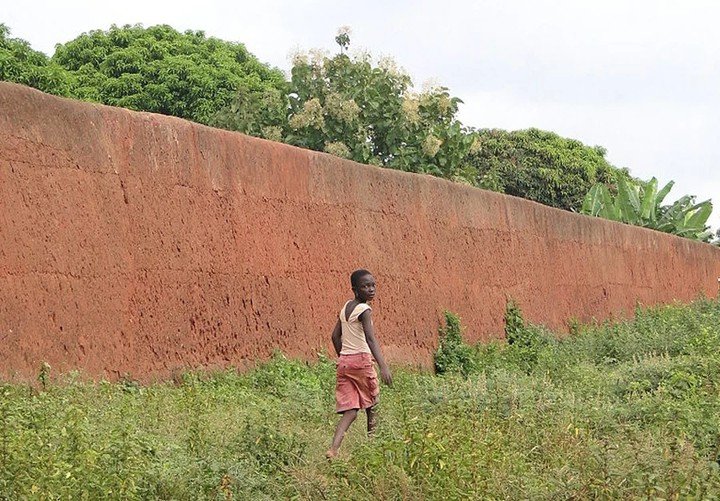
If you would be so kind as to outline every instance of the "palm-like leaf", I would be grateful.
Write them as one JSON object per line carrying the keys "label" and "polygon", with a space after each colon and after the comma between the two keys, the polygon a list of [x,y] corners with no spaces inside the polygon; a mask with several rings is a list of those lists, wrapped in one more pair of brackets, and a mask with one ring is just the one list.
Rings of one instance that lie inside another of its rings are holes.
{"label": "palm-like leaf", "polygon": [[655,209],[659,204],[657,200],[658,190],[658,181],[654,176],[649,182],[644,185],[640,213],[641,219],[645,221],[650,221],[655,219]]}
{"label": "palm-like leaf", "polygon": [[583,202],[581,213],[650,228],[688,238],[709,242],[711,235],[706,224],[712,212],[712,202],[708,200],[695,204],[695,196],[685,195],[670,205],[660,205],[675,183],[671,181],[658,191],[658,183],[656,177],[647,182],[620,179],[618,183],[618,193],[614,198],[606,186],[602,184],[595,184],[587,194]]}
{"label": "palm-like leaf", "polygon": [[603,202],[603,198],[601,192],[605,185],[599,184],[595,184],[589,191],[584,198],[581,213],[588,215],[597,216],[602,208]]}
{"label": "palm-like leaf", "polygon": [[656,207],[657,206],[661,206],[660,205],[671,189],[674,185],[674,181],[670,181],[659,191],[655,200]]}

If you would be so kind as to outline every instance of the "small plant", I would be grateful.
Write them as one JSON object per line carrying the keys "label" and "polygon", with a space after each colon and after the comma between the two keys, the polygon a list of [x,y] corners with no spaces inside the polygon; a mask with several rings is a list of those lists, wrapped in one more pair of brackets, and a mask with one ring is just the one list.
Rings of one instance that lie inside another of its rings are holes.
{"label": "small plant", "polygon": [[287,433],[279,424],[272,421],[266,416],[261,415],[257,418],[248,422],[239,437],[239,442],[244,453],[248,458],[256,463],[259,470],[267,474],[273,474],[292,467],[302,463],[307,445],[295,434]]}
{"label": "small plant", "polygon": [[436,374],[455,373],[459,373],[466,377],[470,374],[475,371],[476,366],[472,348],[463,341],[462,336],[462,329],[459,316],[449,311],[444,312],[446,326],[439,329],[439,334],[440,340],[438,349],[434,355],[434,365]]}
{"label": "small plant", "polygon": [[43,390],[45,390],[49,381],[51,369],[51,365],[46,362],[42,362],[40,368],[38,375],[38,380],[42,386]]}
{"label": "small plant", "polygon": [[506,309],[504,317],[505,325],[505,333],[508,344],[512,345],[516,343],[525,344],[526,340],[524,338],[526,329],[525,328],[525,322],[519,305],[514,300],[509,299],[506,305]]}
{"label": "small plant", "polygon": [[540,326],[526,325],[522,312],[518,304],[514,300],[509,299],[506,306],[506,310],[504,318],[505,322],[505,332],[507,341],[509,346],[508,355],[510,359],[515,361],[524,371],[529,372],[534,368],[537,363],[539,353],[543,347],[547,344],[548,336],[544,334]]}
{"label": "small plant", "polygon": [[573,317],[568,320],[567,324],[568,332],[570,336],[577,336],[581,335],[582,331],[581,332],[582,325],[578,318]]}

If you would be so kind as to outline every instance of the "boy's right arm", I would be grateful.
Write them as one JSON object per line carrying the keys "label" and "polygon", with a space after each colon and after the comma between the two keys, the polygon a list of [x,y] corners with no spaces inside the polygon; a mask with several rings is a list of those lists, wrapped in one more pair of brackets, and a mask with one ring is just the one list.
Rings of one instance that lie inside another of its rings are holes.
{"label": "boy's right arm", "polygon": [[340,320],[338,319],[332,333],[331,339],[335,350],[339,358],[342,347],[342,339],[341,341],[342,332]]}

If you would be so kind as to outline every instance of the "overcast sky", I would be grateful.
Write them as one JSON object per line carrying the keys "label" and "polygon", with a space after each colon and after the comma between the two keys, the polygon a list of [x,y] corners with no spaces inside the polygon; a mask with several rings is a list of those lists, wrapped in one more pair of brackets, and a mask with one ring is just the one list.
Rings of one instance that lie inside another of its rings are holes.
{"label": "overcast sky", "polygon": [[168,24],[179,30],[204,30],[207,35],[242,43],[261,60],[288,71],[290,52],[315,48],[335,50],[334,37],[339,26],[351,26],[351,47],[368,50],[375,56],[390,56],[411,75],[417,87],[428,81],[449,87],[451,94],[464,100],[459,117],[468,126],[513,129],[536,127],[607,148],[609,161],[644,179],[656,176],[663,183],[673,179],[676,183],[666,203],[685,194],[696,194],[700,200],[712,198],[715,206],[710,222],[714,228],[720,227],[720,51],[720,2],[711,0],[559,1],[376,1],[280,0],[179,2],[126,0],[121,2],[26,0],[0,0],[0,20],[10,27],[12,36],[27,40],[33,48],[52,55],[55,43],[64,43],[91,29],[107,29],[112,24]]}

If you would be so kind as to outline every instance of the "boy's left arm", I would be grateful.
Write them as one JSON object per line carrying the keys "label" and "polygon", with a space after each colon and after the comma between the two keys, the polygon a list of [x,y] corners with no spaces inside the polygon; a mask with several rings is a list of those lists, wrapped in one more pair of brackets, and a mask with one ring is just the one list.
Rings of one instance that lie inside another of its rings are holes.
{"label": "boy's left arm", "polygon": [[372,324],[371,310],[367,310],[359,316],[362,323],[365,334],[366,341],[372,353],[380,368],[382,381],[389,386],[392,386],[392,374],[381,352],[379,345],[375,336],[373,322]]}

